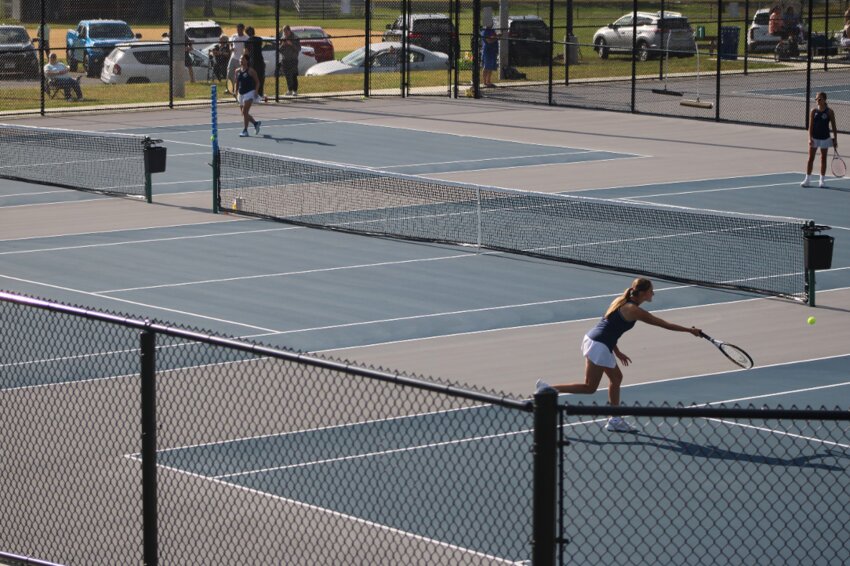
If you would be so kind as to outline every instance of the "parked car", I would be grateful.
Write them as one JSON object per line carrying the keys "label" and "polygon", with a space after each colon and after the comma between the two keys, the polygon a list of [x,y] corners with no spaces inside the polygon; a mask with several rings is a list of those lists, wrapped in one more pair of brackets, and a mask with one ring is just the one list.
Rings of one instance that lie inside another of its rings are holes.
{"label": "parked car", "polygon": [[[695,55],[696,49],[693,30],[687,19],[680,12],[637,12],[636,33],[635,41],[639,60],[644,61],[654,56],[663,56],[669,49],[669,55],[678,57]],[[594,49],[601,59],[607,58],[611,52],[632,53],[634,14],[628,13],[611,24],[596,31],[593,38]]]}
{"label": "parked car", "polygon": [[508,53],[509,65],[513,66],[549,64],[549,28],[540,17],[532,15],[525,16],[512,16],[508,18],[508,36],[509,42]]}
{"label": "parked car", "polygon": [[[418,46],[430,51],[442,52],[450,55],[459,51],[458,37],[457,32],[449,17],[444,14],[409,14],[408,19],[407,42],[410,45]],[[396,42],[401,43],[404,35],[404,16],[399,16],[394,23],[388,24],[382,38],[384,42]]]}
{"label": "parked car", "polygon": [[191,40],[194,48],[199,50],[204,51],[216,44],[223,33],[221,26],[214,21],[208,20],[206,21],[194,21],[184,22],[184,29],[186,37]]}
{"label": "parked car", "polygon": [[37,53],[32,41],[24,27],[15,25],[0,25],[0,74],[13,74],[23,76],[27,78],[35,78],[39,76],[40,67]]}
{"label": "parked car", "polygon": [[[369,46],[370,72],[397,72],[401,71],[403,51],[401,43],[393,42],[374,43]],[[335,74],[353,74],[365,72],[366,48],[361,47],[338,61],[329,61],[316,64],[307,71],[306,76],[321,76]],[[440,52],[435,52],[413,45],[407,45],[407,59],[410,71],[433,70],[444,70],[449,68],[449,59],[447,54]]]}
{"label": "parked car", "polygon": [[68,31],[66,35],[67,60],[71,71],[75,73],[81,63],[88,77],[95,77],[100,74],[104,59],[118,44],[135,41],[136,37],[127,23],[119,20],[85,20],[80,21],[76,29]]}
{"label": "parked car", "polygon": [[[170,72],[171,51],[168,42],[136,42],[120,44],[106,57],[100,76],[102,82],[109,84],[125,84],[163,82],[169,82]],[[210,59],[206,54],[194,48],[190,53],[195,80],[203,80],[207,78],[210,65]],[[179,48],[179,61],[183,61],[183,50]]]}
{"label": "parked car", "polygon": [[330,37],[321,27],[311,26],[291,26],[291,30],[295,36],[299,39],[302,46],[310,47],[314,50],[316,61],[321,62],[333,60],[335,56],[334,47]]}

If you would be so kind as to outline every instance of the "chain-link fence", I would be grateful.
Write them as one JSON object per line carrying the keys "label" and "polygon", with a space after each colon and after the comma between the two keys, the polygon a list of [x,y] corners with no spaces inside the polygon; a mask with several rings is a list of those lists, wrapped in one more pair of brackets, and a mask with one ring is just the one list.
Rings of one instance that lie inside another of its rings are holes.
{"label": "chain-link fence", "polygon": [[[560,406],[555,391],[539,391],[531,401],[326,358],[275,349],[148,321],[0,292],[0,443],[4,471],[0,494],[0,558],[25,557],[65,564],[168,563],[191,564],[382,564],[631,563],[848,563],[850,419],[846,411],[701,408]],[[612,414],[629,415],[639,427],[636,434],[607,433],[604,421]]]}
{"label": "chain-link fence", "polygon": [[[704,0],[683,6],[664,0],[636,0],[632,2],[481,0],[160,0],[144,3],[49,0],[5,0],[0,29],[0,114],[209,103],[210,84],[217,83],[220,102],[234,101],[234,77],[249,37],[242,29],[253,28],[254,51],[263,52],[250,63],[264,79],[264,96],[278,101],[293,96],[466,95],[504,101],[568,106],[791,127],[806,127],[814,93],[825,90],[839,116],[839,129],[848,130],[841,112],[850,102],[846,80],[850,50],[846,29],[850,16],[837,0],[786,0],[773,5],[746,0]],[[288,25],[301,42],[287,59],[283,30]],[[495,50],[490,63],[484,65],[483,52]],[[481,39],[491,29],[496,41]],[[491,84],[488,66],[495,69],[495,81]]]}
{"label": "chain-link fence", "polygon": [[850,455],[850,414],[845,410],[795,410],[713,407],[620,407],[617,414],[626,416],[638,430],[633,434],[613,435],[605,430],[606,421],[615,411],[610,407],[562,406],[560,412],[561,471],[560,556],[561,564],[607,564],[626,563],[634,565],[679,564],[848,564],[850,552],[845,542],[850,534],[850,476],[847,472]]}
{"label": "chain-link fence", "polygon": [[4,480],[0,489],[0,555],[26,556],[68,564],[236,564],[389,564],[393,563],[492,564],[529,560],[532,552],[532,403],[491,393],[332,360],[213,337],[209,334],[2,293],[0,297],[0,451],[3,455]]}

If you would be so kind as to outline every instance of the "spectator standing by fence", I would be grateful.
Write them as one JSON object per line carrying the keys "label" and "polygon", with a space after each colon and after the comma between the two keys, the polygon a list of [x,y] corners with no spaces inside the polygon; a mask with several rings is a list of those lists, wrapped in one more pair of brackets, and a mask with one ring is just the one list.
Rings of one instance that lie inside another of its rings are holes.
{"label": "spectator standing by fence", "polygon": [[227,35],[221,35],[217,44],[212,47],[211,52],[213,60],[213,70],[214,76],[217,81],[222,80],[227,80],[227,69],[231,51]]}
{"label": "spectator standing by fence", "polygon": [[291,30],[290,26],[286,25],[283,29],[283,34],[280,41],[281,63],[281,72],[284,76],[287,83],[287,95],[293,96],[297,96],[298,84],[298,59],[301,50],[300,41]]}
{"label": "spectator standing by fence", "polygon": [[249,26],[245,29],[248,37],[245,45],[247,53],[249,57],[249,66],[256,71],[258,81],[257,92],[260,100],[267,101],[264,93],[265,71],[265,63],[262,52],[263,42],[261,38],[257,36],[253,27]]}
{"label": "spectator standing by fence", "polygon": [[[227,75],[228,79],[232,81],[236,71],[239,68],[242,55],[244,53],[245,43],[249,37],[245,33],[245,25],[240,22],[237,26],[237,33],[230,37],[231,51],[231,56],[228,65]],[[235,83],[227,90],[228,94],[237,92]]]}
{"label": "spectator standing by fence", "polygon": [[482,76],[483,80],[483,87],[487,88],[491,88],[495,87],[492,81],[492,74],[498,67],[498,57],[499,51],[498,36],[493,27],[491,22],[481,31],[482,38],[481,55],[483,70]]}

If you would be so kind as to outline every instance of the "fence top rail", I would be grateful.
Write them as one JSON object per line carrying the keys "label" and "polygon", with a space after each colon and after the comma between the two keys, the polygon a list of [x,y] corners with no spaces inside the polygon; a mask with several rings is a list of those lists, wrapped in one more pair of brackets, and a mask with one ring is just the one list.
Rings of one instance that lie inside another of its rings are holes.
{"label": "fence top rail", "polygon": [[132,318],[85,308],[66,305],[45,300],[20,295],[0,290],[0,302],[12,303],[135,329],[240,351],[261,357],[268,357],[346,373],[366,378],[435,392],[531,413],[534,405],[531,400],[519,400],[493,394],[468,390],[458,386],[427,381],[390,372],[361,367],[347,362],[330,360],[303,353],[284,350],[243,341],[170,326],[145,319]]}
{"label": "fence top rail", "polygon": [[813,420],[850,421],[850,410],[804,409],[794,409],[743,407],[730,407],[692,406],[667,407],[617,406],[578,405],[564,404],[558,408],[567,415],[602,416],[636,416],[678,418],[720,418],[766,420]]}

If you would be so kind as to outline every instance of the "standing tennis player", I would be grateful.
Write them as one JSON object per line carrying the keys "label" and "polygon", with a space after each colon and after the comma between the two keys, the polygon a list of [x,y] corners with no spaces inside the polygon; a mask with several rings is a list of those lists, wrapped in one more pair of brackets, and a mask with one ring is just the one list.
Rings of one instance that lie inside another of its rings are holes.
{"label": "standing tennis player", "polygon": [[[689,328],[668,322],[644,310],[640,305],[645,302],[651,302],[654,295],[652,283],[648,279],[636,278],[625,292],[613,301],[598,324],[585,335],[582,344],[582,353],[586,359],[585,382],[550,386],[546,382],[538,381],[537,389],[551,387],[561,393],[584,394],[593,394],[597,389],[604,373],[609,379],[608,398],[610,406],[617,406],[620,402],[620,388],[623,375],[617,363],[617,359],[626,367],[631,362],[630,358],[620,351],[617,346],[618,339],[639,321],[676,332],[688,332],[699,338],[701,330],[697,328]],[[636,430],[621,417],[616,416],[609,419],[606,426],[606,430],[620,432],[632,432]]]}
{"label": "standing tennis player", "polygon": [[[825,187],[825,178],[827,163],[827,154],[830,147],[837,148],[837,129],[834,111],[826,105],[827,96],[825,92],[819,92],[816,96],[816,106],[810,111],[808,132],[809,142],[809,152],[805,178],[801,183],[801,187],[809,187],[816,152],[820,148],[821,156],[819,187]],[[832,131],[832,140],[830,140],[830,127]]]}
{"label": "standing tennis player", "polygon": [[260,133],[261,122],[255,120],[250,113],[250,109],[255,99],[258,99],[257,87],[259,84],[259,79],[255,70],[249,66],[249,58],[247,53],[243,53],[240,60],[240,68],[236,71],[234,79],[237,94],[236,97],[242,113],[244,127],[239,137],[248,137],[248,127],[249,123],[253,124],[255,129],[255,135]]}

